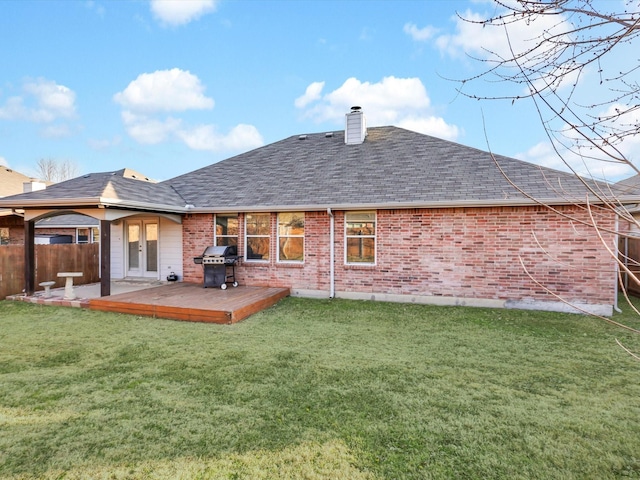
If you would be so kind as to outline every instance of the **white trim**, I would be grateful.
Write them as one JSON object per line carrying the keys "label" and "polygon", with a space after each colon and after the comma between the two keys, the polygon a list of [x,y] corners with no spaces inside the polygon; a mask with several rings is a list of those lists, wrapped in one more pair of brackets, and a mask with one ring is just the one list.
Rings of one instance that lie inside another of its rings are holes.
{"label": "white trim", "polygon": [[[214,245],[217,246],[218,244],[218,238],[236,238],[236,245],[238,245],[239,229],[240,226],[239,221],[239,216],[238,212],[233,212],[231,213],[215,213],[213,217],[213,225]],[[228,218],[232,218],[235,214],[235,217],[238,223],[238,235],[217,235],[217,220],[219,215]]]}
{"label": "white trim", "polygon": [[[124,223],[125,226],[123,238],[124,242],[124,273],[126,277],[152,278],[159,279],[161,262],[160,255],[161,250],[160,231],[160,221],[158,217],[145,217],[147,218],[135,217],[137,218],[127,219]],[[139,259],[137,271],[130,269],[130,259],[129,242],[128,238],[129,234],[129,226],[136,224],[139,228],[139,248],[138,255]],[[152,271],[148,270],[148,266],[147,233],[147,225],[156,225],[156,270]]]}
{"label": "white trim", "polygon": [[[344,211],[344,265],[351,266],[364,266],[368,267],[377,265],[377,257],[378,253],[377,242],[377,211],[360,211],[356,212]],[[347,249],[348,251],[347,240],[351,238],[360,238],[364,239],[369,238],[373,238],[374,242],[374,262],[348,262]],[[364,235],[359,237],[355,236],[347,236],[347,217],[351,213],[374,213],[374,235]]]}
{"label": "white trim", "polygon": [[[250,212],[244,212],[244,250],[243,261],[249,263],[266,264],[270,263],[271,259],[271,242],[272,238],[271,234],[272,226],[272,216],[271,212]],[[265,259],[249,259],[247,254],[248,252],[248,237],[255,238],[267,238],[269,241],[269,258]],[[255,214],[268,215],[269,219],[269,233],[266,235],[248,235],[247,230],[247,220],[249,216]]]}
{"label": "white trim", "polygon": [[303,246],[303,260],[284,260],[280,258],[280,215],[290,213],[297,213],[301,214],[303,218],[303,221],[306,225],[306,215],[304,211],[299,212],[276,212],[276,262],[281,264],[285,264],[304,265],[305,263],[306,253],[305,249],[306,245],[305,238],[305,232],[301,235],[284,235],[283,238],[302,238]]}
{"label": "white trim", "polygon": [[116,210],[94,207],[96,208],[70,208],[66,210],[58,210],[53,208],[30,210],[24,212],[24,220],[29,221],[33,220],[36,221],[53,215],[79,214],[100,220],[107,220],[113,222],[129,217],[137,215],[142,216],[150,216],[166,218],[178,224],[182,224],[182,216],[176,214],[162,213],[134,210]]}
{"label": "white trim", "polygon": [[[255,213],[278,212],[288,212],[303,211],[307,212],[324,211],[329,207],[333,211],[384,210],[403,209],[468,208],[514,207],[525,206],[561,206],[586,205],[585,199],[577,199],[571,200],[554,198],[542,198],[537,201],[525,199],[476,200],[428,201],[405,202],[371,203],[363,204],[359,203],[321,204],[269,205],[265,206],[247,205],[239,205],[227,207],[222,206],[210,207],[193,207],[188,209],[188,213],[214,213],[251,212]],[[617,199],[615,203],[638,203],[638,197],[626,197]],[[603,203],[594,198],[590,205],[599,205]]]}

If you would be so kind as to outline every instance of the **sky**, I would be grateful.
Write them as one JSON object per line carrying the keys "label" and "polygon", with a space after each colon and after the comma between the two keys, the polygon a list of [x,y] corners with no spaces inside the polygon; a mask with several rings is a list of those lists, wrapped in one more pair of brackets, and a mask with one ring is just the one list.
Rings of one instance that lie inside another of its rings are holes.
{"label": "sky", "polygon": [[[496,12],[495,3],[485,0],[318,0],[88,0],[1,0],[0,11],[0,164],[30,176],[36,174],[36,163],[42,159],[73,162],[81,174],[130,168],[157,180],[165,180],[293,135],[344,130],[345,115],[353,105],[361,106],[370,127],[393,125],[554,168],[565,168],[554,153],[531,101],[474,100],[459,94],[460,80],[473,77],[485,69],[483,47],[502,49],[505,43],[500,30],[479,29],[460,20]],[[506,85],[480,79],[464,85],[467,92],[490,96],[500,96]],[[617,180],[631,173],[605,163],[591,170],[596,177]],[[637,148],[632,138],[625,148],[632,159]],[[611,61],[625,63],[624,55]]]}

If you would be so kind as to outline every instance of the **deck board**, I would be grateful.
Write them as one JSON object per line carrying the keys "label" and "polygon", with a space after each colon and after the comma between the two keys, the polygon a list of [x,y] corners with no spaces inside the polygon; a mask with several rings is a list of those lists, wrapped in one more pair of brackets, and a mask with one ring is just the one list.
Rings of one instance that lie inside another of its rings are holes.
{"label": "deck board", "polygon": [[217,288],[203,288],[201,284],[183,283],[177,283],[99,298],[89,300],[90,309],[177,320],[230,324],[238,322],[259,311],[269,307],[290,294],[290,290],[286,288],[242,286],[224,290]]}

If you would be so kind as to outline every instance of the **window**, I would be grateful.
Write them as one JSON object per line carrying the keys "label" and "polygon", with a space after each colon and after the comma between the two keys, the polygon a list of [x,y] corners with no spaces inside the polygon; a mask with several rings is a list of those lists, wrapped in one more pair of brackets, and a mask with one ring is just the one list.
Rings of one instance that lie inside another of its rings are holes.
{"label": "window", "polygon": [[88,228],[82,227],[80,228],[76,228],[76,243],[80,244],[89,243],[99,243],[100,239],[99,227],[94,227]]}
{"label": "window", "polygon": [[245,243],[246,247],[245,257],[247,260],[264,261],[268,261],[270,253],[270,221],[271,215],[268,213],[259,213],[257,214],[246,214],[245,219],[245,234],[246,238]]}
{"label": "window", "polygon": [[217,246],[237,246],[238,242],[238,218],[237,214],[217,214],[215,217],[215,240],[214,244]]}
{"label": "window", "polygon": [[9,233],[9,228],[3,228],[0,228],[0,245],[9,245],[10,240]]}
{"label": "window", "polygon": [[346,264],[375,264],[376,233],[376,212],[347,212],[345,219],[346,259]]}
{"label": "window", "polygon": [[90,232],[89,228],[77,228],[76,231],[76,243],[80,244],[81,243],[89,243],[89,238]]}
{"label": "window", "polygon": [[305,218],[303,212],[278,213],[278,261],[283,262],[304,262],[304,224]]}
{"label": "window", "polygon": [[99,243],[100,239],[100,233],[98,227],[92,227],[88,228],[82,227],[80,228],[76,228],[76,243],[80,244],[89,243]]}

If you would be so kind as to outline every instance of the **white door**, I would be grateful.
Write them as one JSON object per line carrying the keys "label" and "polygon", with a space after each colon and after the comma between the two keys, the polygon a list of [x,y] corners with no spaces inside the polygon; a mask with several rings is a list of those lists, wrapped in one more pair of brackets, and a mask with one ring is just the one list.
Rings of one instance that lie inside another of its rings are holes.
{"label": "white door", "polygon": [[127,255],[127,277],[139,277],[158,278],[158,222],[155,220],[127,220],[126,241],[127,247],[126,251]]}

